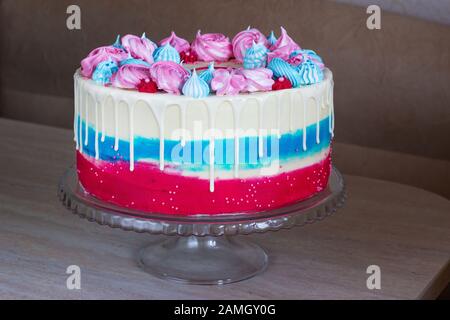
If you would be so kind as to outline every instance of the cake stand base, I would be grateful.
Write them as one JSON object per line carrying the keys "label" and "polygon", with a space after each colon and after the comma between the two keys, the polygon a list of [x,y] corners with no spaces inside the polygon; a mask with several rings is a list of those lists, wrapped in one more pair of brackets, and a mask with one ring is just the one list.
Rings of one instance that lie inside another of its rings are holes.
{"label": "cake stand base", "polygon": [[139,254],[139,265],[147,272],[158,277],[189,284],[226,284],[246,279],[264,271],[267,266],[268,258],[264,250],[251,242],[239,240],[227,236],[219,237],[206,236],[202,237],[191,236],[187,237],[172,237],[142,249]]}
{"label": "cake stand base", "polygon": [[144,248],[140,252],[138,260],[141,267],[147,272],[158,277],[189,284],[226,284],[249,278],[265,270],[268,263],[268,256],[259,246],[232,236],[272,231],[299,226],[323,219],[332,214],[345,202],[345,190],[343,178],[337,169],[333,167],[327,187],[319,193],[305,200],[272,210],[252,213],[239,213],[215,215],[202,215],[180,216],[138,211],[113,205],[95,198],[87,193],[79,182],[75,168],[69,168],[60,180],[58,195],[63,204],[73,213],[100,224],[125,230],[170,236],[164,240]]}

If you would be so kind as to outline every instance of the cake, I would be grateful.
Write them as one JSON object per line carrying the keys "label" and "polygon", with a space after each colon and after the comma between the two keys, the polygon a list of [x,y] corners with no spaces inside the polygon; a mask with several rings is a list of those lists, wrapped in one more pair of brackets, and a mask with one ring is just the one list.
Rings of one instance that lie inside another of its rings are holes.
{"label": "cake", "polygon": [[282,29],[277,39],[273,32],[267,37],[258,30],[250,27],[230,39],[223,34],[198,32],[191,43],[173,33],[156,44],[146,36],[129,35],[118,37],[114,44],[97,48],[81,61],[81,66],[74,75],[75,100],[74,133],[78,179],[85,192],[100,200],[117,206],[136,210],[143,214],[192,215],[211,215],[260,213],[304,200],[322,191],[327,185],[331,167],[331,147],[334,125],[332,74],[318,54],[312,50],[303,49]]}

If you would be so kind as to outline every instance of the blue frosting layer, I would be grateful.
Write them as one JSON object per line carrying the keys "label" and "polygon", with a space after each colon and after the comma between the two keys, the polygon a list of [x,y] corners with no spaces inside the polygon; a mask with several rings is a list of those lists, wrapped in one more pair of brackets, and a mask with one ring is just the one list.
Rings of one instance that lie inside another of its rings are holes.
{"label": "blue frosting layer", "polygon": [[[320,132],[320,143],[316,143],[316,124],[308,125],[306,140],[307,149],[305,152],[302,147],[303,133],[301,129],[293,133],[282,134],[279,140],[277,136],[264,136],[264,156],[260,158],[258,154],[258,137],[249,137],[241,138],[239,143],[240,165],[241,169],[259,168],[267,165],[274,160],[278,160],[282,163],[291,160],[311,156],[329,147],[331,136],[329,130],[329,119],[328,117],[319,122]],[[205,165],[209,165],[209,140],[199,140],[187,141],[183,148],[178,140],[164,140],[164,157],[166,164],[183,163],[183,169],[192,170],[205,170]],[[98,133],[99,158],[108,161],[115,161],[120,160],[129,161],[130,157],[129,150],[129,141],[119,140],[119,151],[114,150],[115,137],[105,136],[105,140],[101,142],[101,133]],[[217,168],[230,169],[234,168],[234,139],[215,139],[215,164]],[[159,139],[152,139],[136,136],[134,140],[134,160],[138,161],[143,159],[159,161]],[[83,153],[95,157],[95,130],[89,125],[88,130],[88,146],[84,145],[85,123],[78,118],[78,124],[81,128],[81,137],[78,132],[79,143],[83,143]]]}

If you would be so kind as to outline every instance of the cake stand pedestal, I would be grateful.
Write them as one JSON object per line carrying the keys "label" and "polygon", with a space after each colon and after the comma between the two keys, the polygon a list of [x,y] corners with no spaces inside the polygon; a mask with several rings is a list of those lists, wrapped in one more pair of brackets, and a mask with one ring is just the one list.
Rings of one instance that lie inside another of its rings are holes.
{"label": "cake stand pedestal", "polygon": [[234,235],[271,231],[298,226],[320,220],[334,213],[345,202],[345,191],[343,178],[337,169],[333,167],[328,184],[325,190],[310,198],[278,209],[250,214],[238,213],[215,216],[207,215],[181,216],[142,212],[109,204],[90,196],[79,183],[75,168],[69,168],[62,177],[59,184],[58,195],[63,204],[75,214],[100,224],[132,231],[172,236],[141,249],[138,260],[141,267],[147,272],[161,278],[192,284],[226,284],[246,279],[264,271],[268,264],[268,257],[265,251],[257,245],[243,239],[237,239]]}

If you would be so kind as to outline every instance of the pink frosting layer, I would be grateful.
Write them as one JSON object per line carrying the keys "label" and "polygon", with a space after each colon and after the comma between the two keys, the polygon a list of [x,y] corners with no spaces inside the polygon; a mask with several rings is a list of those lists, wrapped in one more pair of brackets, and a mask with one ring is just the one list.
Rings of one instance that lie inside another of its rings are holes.
{"label": "pink frosting layer", "polygon": [[272,90],[272,85],[276,82],[272,79],[273,73],[270,69],[264,68],[259,68],[255,69],[241,69],[240,72],[246,79],[246,86],[245,91],[251,92],[264,91],[268,91]]}
{"label": "pink frosting layer", "polygon": [[88,56],[81,61],[81,74],[86,77],[91,77],[97,65],[101,62],[106,61],[110,59],[118,63],[122,60],[127,58],[127,53],[121,49],[111,46],[104,46],[97,48],[90,52]]}
{"label": "pink frosting layer", "polygon": [[262,177],[247,179],[238,179],[216,180],[214,192],[209,192],[209,180],[184,176],[178,173],[171,173],[167,170],[161,171],[157,165],[137,162],[133,171],[129,171],[129,162],[108,162],[95,159],[77,152],[77,164],[78,176],[81,183],[88,192],[99,199],[121,206],[149,212],[189,215],[202,213],[216,215],[225,213],[246,212],[251,213],[275,208],[306,199],[326,188],[330,172],[331,164],[330,154],[323,160],[311,166],[269,177]]}
{"label": "pink frosting layer", "polygon": [[123,36],[121,41],[124,48],[130,53],[132,57],[137,59],[141,59],[149,63],[153,63],[153,51],[156,49],[155,44],[144,36],[140,37],[133,35],[128,34],[128,35]]}
{"label": "pink frosting layer", "polygon": [[151,76],[153,81],[157,84],[158,88],[167,92],[179,95],[183,84],[189,77],[189,72],[183,67],[181,65],[171,61],[161,61],[154,63],[151,67]]}
{"label": "pink frosting layer", "polygon": [[200,29],[197,33],[196,37],[192,44],[192,49],[197,55],[200,60],[208,62],[217,61],[224,62],[222,61],[227,61],[232,58],[232,46],[229,38],[222,34],[218,33],[213,33],[201,34]]}
{"label": "pink frosting layer", "polygon": [[116,73],[112,75],[111,80],[111,84],[116,87],[129,89],[133,89],[137,87],[141,80],[150,79],[151,75],[150,74],[150,67],[148,66],[137,64],[127,64],[120,67]]}
{"label": "pink frosting layer", "polygon": [[229,69],[228,70],[224,69],[219,69],[213,72],[213,78],[211,82],[211,88],[215,91],[218,96],[229,95],[236,95],[240,92],[244,91],[247,85],[247,83],[243,75],[240,74],[237,70]]}
{"label": "pink frosting layer", "polygon": [[186,51],[190,49],[190,43],[186,40],[177,36],[174,31],[172,31],[170,36],[160,41],[160,46],[164,46],[167,42],[168,43],[173,47],[180,53]]}
{"label": "pink frosting layer", "polygon": [[264,34],[262,34],[259,30],[255,28],[250,29],[239,32],[232,40],[233,54],[237,61],[242,62],[246,52],[246,50],[252,47],[253,43],[262,44],[267,47],[269,46],[268,41]]}
{"label": "pink frosting layer", "polygon": [[270,62],[273,58],[277,57],[282,59],[284,60],[288,60],[290,55],[293,51],[301,49],[299,45],[290,38],[286,31],[282,26],[281,28],[281,35],[273,46],[270,47],[270,51],[272,51],[268,53],[268,61]]}

